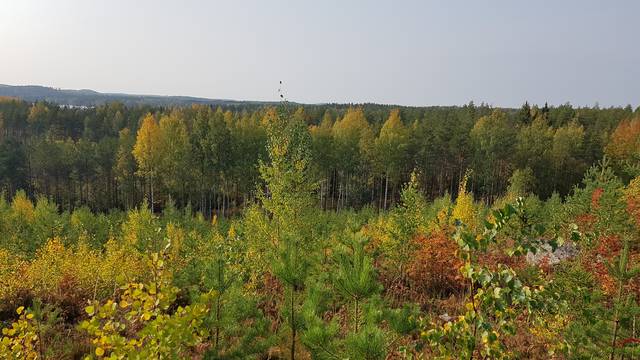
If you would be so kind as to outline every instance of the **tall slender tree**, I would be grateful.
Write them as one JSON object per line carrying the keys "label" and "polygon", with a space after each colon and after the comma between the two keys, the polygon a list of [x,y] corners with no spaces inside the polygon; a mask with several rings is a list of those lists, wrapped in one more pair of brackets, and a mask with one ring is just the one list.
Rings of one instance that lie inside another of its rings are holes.
{"label": "tall slender tree", "polygon": [[383,207],[386,211],[388,196],[389,184],[390,180],[394,186],[400,181],[406,162],[408,146],[407,135],[407,131],[400,117],[400,111],[396,109],[391,111],[390,115],[383,125],[379,135],[375,142],[377,163],[384,175],[384,198]]}
{"label": "tall slender tree", "polygon": [[309,261],[313,241],[308,223],[311,219],[310,212],[314,205],[313,194],[316,185],[309,181],[310,152],[310,140],[306,125],[301,117],[290,115],[285,103],[276,110],[270,110],[265,118],[268,135],[268,148],[269,164],[263,163],[260,168],[261,175],[266,185],[266,192],[261,195],[263,207],[271,217],[271,226],[275,245],[274,258],[272,264],[274,273],[289,289],[282,310],[291,334],[290,355],[291,359],[295,359],[298,333],[302,327],[302,318],[299,313],[300,293],[303,289],[309,270]]}
{"label": "tall slender tree", "polygon": [[151,210],[153,213],[155,200],[154,195],[154,185],[161,162],[161,132],[155,117],[149,113],[143,118],[142,123],[138,131],[135,145],[132,152],[138,164],[138,174],[146,178],[150,188],[150,200]]}

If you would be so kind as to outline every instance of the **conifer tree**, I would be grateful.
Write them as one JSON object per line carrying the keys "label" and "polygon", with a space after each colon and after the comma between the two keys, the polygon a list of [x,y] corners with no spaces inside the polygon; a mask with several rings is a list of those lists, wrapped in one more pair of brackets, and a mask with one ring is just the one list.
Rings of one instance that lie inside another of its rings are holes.
{"label": "conifer tree", "polygon": [[136,160],[135,159],[132,152],[135,144],[135,139],[128,128],[125,128],[119,131],[119,142],[115,162],[115,177],[123,191],[123,197],[122,201],[126,210],[134,205],[135,183]]}
{"label": "conifer tree", "polygon": [[229,266],[228,259],[219,258],[206,266],[204,284],[206,289],[214,290],[216,295],[209,316],[205,321],[210,330],[210,334],[213,345],[205,355],[205,359],[243,359],[255,356],[265,351],[273,342],[273,338],[270,334],[270,323],[258,308],[255,300],[248,298],[243,292],[237,280],[236,273],[228,270]]}
{"label": "conifer tree", "polygon": [[[308,291],[303,310],[305,321],[305,331],[301,339],[311,353],[314,359],[384,359],[392,350],[391,348],[399,337],[413,332],[417,327],[415,309],[408,305],[400,309],[387,309],[379,295],[382,288],[378,281],[372,257],[366,250],[369,240],[362,232],[352,232],[348,229],[342,246],[334,257],[333,273],[329,284],[318,283]],[[337,297],[346,300],[345,308],[352,308],[347,332],[341,332],[337,315],[327,322],[322,318],[328,309],[327,302]]]}
{"label": "conifer tree", "polygon": [[365,246],[368,239],[361,233],[355,233],[347,244],[349,249],[345,252],[339,253],[336,258],[337,267],[334,279],[334,286],[347,298],[353,302],[353,317],[352,324],[354,332],[358,332],[361,320],[360,316],[361,312],[361,302],[372,296],[381,290],[377,281],[372,259],[365,253]]}
{"label": "conifer tree", "polygon": [[611,264],[607,264],[609,274],[617,281],[616,294],[613,303],[612,333],[611,344],[611,350],[609,359],[613,360],[617,352],[618,343],[617,342],[619,334],[621,317],[621,313],[626,310],[630,310],[630,306],[638,308],[632,295],[625,289],[629,282],[640,274],[640,267],[636,266],[629,267],[629,259],[630,241],[626,236],[623,241],[623,248],[615,263]]}

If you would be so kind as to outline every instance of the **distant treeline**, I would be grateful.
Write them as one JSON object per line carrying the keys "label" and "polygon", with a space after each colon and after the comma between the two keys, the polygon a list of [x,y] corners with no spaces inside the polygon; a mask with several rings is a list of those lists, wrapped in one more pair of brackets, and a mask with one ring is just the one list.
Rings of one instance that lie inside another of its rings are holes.
{"label": "distant treeline", "polygon": [[184,106],[195,104],[244,108],[254,108],[275,103],[256,101],[243,101],[220,99],[214,99],[184,96],[135,95],[131,94],[113,93],[103,93],[87,89],[81,90],[63,89],[32,85],[21,85],[17,86],[0,84],[0,97],[5,97],[18,98],[30,102],[42,101],[74,107],[91,107],[98,106],[113,102],[120,102],[128,106]]}
{"label": "distant treeline", "polygon": [[[470,103],[460,107],[394,107],[374,104],[352,105],[288,105],[293,115],[305,119],[310,133],[312,164],[318,202],[324,209],[339,209],[369,205],[385,209],[397,200],[401,185],[416,171],[421,190],[431,198],[448,193],[455,195],[460,180],[470,168],[469,186],[477,200],[491,202],[504,193],[511,182],[526,187],[544,199],[555,192],[565,196],[579,182],[587,168],[606,154],[614,160],[616,168],[624,177],[634,176],[636,171],[625,165],[629,157],[637,156],[637,121],[627,121],[638,117],[640,109],[587,107],[575,108],[568,104],[556,107],[523,105],[520,109],[502,109]],[[214,107],[207,105],[174,108],[125,105],[121,103],[111,103],[91,108],[70,108],[42,102],[33,103],[6,98],[0,101],[0,186],[9,197],[18,189],[25,189],[30,197],[45,196],[68,209],[86,205],[96,210],[136,207],[146,198],[159,210],[170,200],[180,206],[189,206],[210,216],[215,213],[227,215],[254,201],[256,191],[260,186],[259,163],[266,160],[267,135],[263,120],[275,111],[269,106],[247,106]]]}

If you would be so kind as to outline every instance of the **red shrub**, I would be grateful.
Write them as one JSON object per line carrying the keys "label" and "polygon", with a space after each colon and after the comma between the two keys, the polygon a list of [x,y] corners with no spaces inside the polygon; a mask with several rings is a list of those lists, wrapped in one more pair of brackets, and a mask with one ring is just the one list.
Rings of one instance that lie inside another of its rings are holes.
{"label": "red shrub", "polygon": [[597,188],[592,192],[591,207],[594,209],[598,209],[600,205],[599,202],[602,195],[604,191],[605,190],[601,188]]}
{"label": "red shrub", "polygon": [[408,267],[408,275],[413,285],[418,289],[424,292],[443,295],[458,291],[464,287],[464,282],[459,270],[463,264],[457,255],[458,246],[442,231],[433,233],[427,237],[421,236],[415,239],[417,249],[413,255]]}

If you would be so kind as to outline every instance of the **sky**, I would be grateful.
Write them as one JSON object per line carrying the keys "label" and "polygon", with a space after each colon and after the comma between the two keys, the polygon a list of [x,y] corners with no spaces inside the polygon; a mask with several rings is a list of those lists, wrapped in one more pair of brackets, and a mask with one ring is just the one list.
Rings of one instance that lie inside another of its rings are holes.
{"label": "sky", "polygon": [[353,103],[370,102],[405,105],[460,105],[471,101],[498,106],[518,107],[525,101],[536,103],[613,106],[640,105],[640,0],[558,0],[378,1],[334,0],[260,1],[60,0],[56,1],[0,0],[0,84],[44,86],[137,94],[182,95],[241,100],[278,100],[279,81],[283,81],[283,91],[289,100],[308,103]]}

